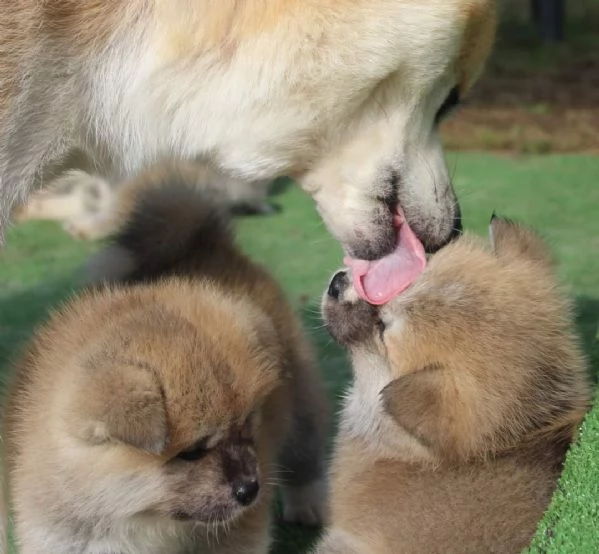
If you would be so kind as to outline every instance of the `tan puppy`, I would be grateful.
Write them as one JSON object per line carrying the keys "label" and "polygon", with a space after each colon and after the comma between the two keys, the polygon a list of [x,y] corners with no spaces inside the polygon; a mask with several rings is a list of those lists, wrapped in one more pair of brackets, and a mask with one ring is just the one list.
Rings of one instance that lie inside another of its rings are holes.
{"label": "tan puppy", "polygon": [[37,178],[77,147],[87,152],[109,182],[116,182],[163,157],[204,157],[233,176],[254,181],[284,175],[297,177],[314,198],[329,229],[351,256],[374,260],[392,251],[395,239],[389,207],[399,204],[419,237],[431,251],[446,242],[459,222],[459,211],[437,133],[437,121],[470,90],[491,48],[495,27],[494,0],[263,0],[259,1],[207,0],[52,0],[0,0],[0,230],[15,202],[23,205]]}
{"label": "tan puppy", "polygon": [[477,238],[462,237],[433,256],[427,268],[407,291],[379,310],[358,299],[345,271],[336,274],[323,301],[324,316],[331,334],[351,352],[355,377],[342,412],[332,471],[332,524],[316,551],[320,554],[443,554],[518,553],[528,544],[555,488],[566,451],[589,405],[589,388],[584,362],[574,330],[570,305],[557,284],[549,254],[544,244],[531,230],[495,217],[491,224],[492,249],[485,247]]}
{"label": "tan puppy", "polygon": [[110,287],[99,285],[68,303],[40,329],[19,366],[7,399],[4,434],[9,490],[20,554],[131,554],[266,553],[269,545],[269,523],[274,481],[283,481],[284,519],[310,524],[318,523],[324,515],[323,457],[327,423],[324,399],[313,364],[312,354],[295,317],[278,286],[263,269],[250,262],[234,245],[225,221],[188,179],[189,172],[147,174],[132,186],[130,210],[113,245],[100,255],[112,280],[122,280]]}

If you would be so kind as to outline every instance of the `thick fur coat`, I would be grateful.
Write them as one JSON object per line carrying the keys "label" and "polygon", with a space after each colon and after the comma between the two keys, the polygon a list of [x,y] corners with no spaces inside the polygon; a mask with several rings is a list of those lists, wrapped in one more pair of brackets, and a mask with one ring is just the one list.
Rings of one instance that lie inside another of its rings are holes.
{"label": "thick fur coat", "polygon": [[329,230],[355,258],[376,259],[391,251],[395,240],[389,207],[399,203],[416,233],[430,251],[445,243],[459,224],[459,211],[437,132],[437,122],[465,95],[477,78],[494,39],[494,0],[221,0],[53,0],[0,0],[0,229],[4,229],[13,204],[24,204],[35,184],[65,170],[74,148],[86,152],[108,182],[116,182],[164,157],[186,158],[201,157],[232,176],[253,181],[284,175],[295,177],[312,196]]}
{"label": "thick fur coat", "polygon": [[567,450],[590,403],[590,388],[586,364],[575,331],[570,303],[557,281],[550,253],[541,239],[530,229],[496,217],[491,222],[491,249],[476,238],[465,236],[436,253],[414,285],[379,310],[358,299],[346,272],[338,274],[323,302],[326,323],[333,336],[350,350],[355,378],[344,403],[331,473],[331,524],[316,552],[320,554],[476,554],[484,552],[515,554],[527,546],[554,492]]}

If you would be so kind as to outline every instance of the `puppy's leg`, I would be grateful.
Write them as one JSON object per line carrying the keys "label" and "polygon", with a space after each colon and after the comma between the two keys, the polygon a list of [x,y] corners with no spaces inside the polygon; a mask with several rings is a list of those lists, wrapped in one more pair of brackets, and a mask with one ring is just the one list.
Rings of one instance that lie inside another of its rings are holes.
{"label": "puppy's leg", "polygon": [[362,543],[349,533],[339,529],[334,528],[327,531],[316,547],[312,554],[373,554],[373,550],[369,547]]}
{"label": "puppy's leg", "polygon": [[318,376],[310,347],[303,338],[298,338],[292,357],[291,371],[294,379],[292,387],[293,415],[291,430],[283,449],[280,461],[284,485],[282,489],[283,517],[285,521],[299,523],[306,525],[319,525],[327,519],[326,440],[329,421],[329,415],[325,393]]}
{"label": "puppy's leg", "polygon": [[49,190],[45,190],[36,193],[30,198],[29,202],[16,211],[15,218],[18,221],[38,219],[45,220],[54,220],[63,221],[81,215],[84,210],[83,201],[82,197],[79,191],[75,190],[65,193],[56,192]]}
{"label": "puppy's leg", "polygon": [[101,212],[99,213],[73,219],[64,223],[63,227],[67,233],[75,238],[83,240],[98,240],[107,237],[115,228],[115,222],[113,214],[109,212]]}

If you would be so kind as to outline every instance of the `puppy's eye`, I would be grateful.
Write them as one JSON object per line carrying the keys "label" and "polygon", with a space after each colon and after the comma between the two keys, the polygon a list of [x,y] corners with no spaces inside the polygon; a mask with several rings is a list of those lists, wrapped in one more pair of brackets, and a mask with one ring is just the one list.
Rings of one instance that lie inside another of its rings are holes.
{"label": "puppy's eye", "polygon": [[187,461],[196,461],[202,458],[207,455],[210,450],[207,445],[210,438],[206,437],[201,439],[189,448],[182,451],[177,454],[176,458],[180,460]]}
{"label": "puppy's eye", "polygon": [[443,103],[440,107],[435,117],[435,123],[437,124],[449,114],[453,109],[459,105],[460,101],[460,97],[459,88],[456,86],[451,90]]}

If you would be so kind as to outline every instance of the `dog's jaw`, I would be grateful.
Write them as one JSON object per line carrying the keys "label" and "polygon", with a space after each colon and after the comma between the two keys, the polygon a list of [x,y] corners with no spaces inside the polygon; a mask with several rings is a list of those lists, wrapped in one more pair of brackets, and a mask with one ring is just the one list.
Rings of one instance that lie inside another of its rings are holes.
{"label": "dog's jaw", "polygon": [[[407,99],[398,97],[394,103],[386,108],[386,113],[395,114],[391,123],[386,119],[368,125],[356,132],[346,142],[324,156],[299,180],[302,187],[313,196],[320,214],[332,235],[341,243],[346,253],[354,258],[376,260],[390,253],[395,246],[396,233],[392,223],[393,214],[399,207],[428,252],[433,252],[448,242],[460,224],[460,208],[452,186],[440,142],[433,124],[435,105],[428,99],[423,99],[421,105],[406,107]],[[418,118],[408,116],[411,109],[424,113]]]}
{"label": "dog's jaw", "polygon": [[[456,5],[433,2],[417,8],[406,2],[378,9],[362,8],[370,23],[362,30],[358,29],[359,14],[341,11],[326,24],[317,25],[312,34],[338,47],[343,64],[322,58],[319,40],[294,40],[301,29],[301,20],[289,25],[276,25],[266,34],[258,34],[246,43],[246,36],[235,37],[234,54],[205,52],[205,44],[190,31],[188,21],[180,28],[181,40],[188,41],[189,51],[178,51],[175,57],[156,48],[176,31],[158,22],[156,31],[133,30],[118,48],[120,55],[111,57],[92,80],[95,111],[91,119],[100,123],[101,144],[110,144],[116,158],[125,151],[127,158],[114,162],[124,173],[131,173],[168,150],[187,156],[205,155],[228,173],[251,180],[293,174],[313,197],[330,232],[340,241],[348,254],[361,259],[377,259],[392,251],[395,240],[388,207],[399,202],[412,228],[430,252],[449,241],[459,211],[435,126],[435,113],[460,77],[454,67],[460,57],[462,14]],[[371,52],[369,64],[345,50]],[[189,62],[184,73],[180,71],[181,61]],[[314,17],[307,8],[301,18]],[[288,65],[298,58],[306,63]],[[345,43],[353,36],[351,50]],[[195,53],[194,61],[185,58]],[[397,23],[390,29],[389,20]]]}

